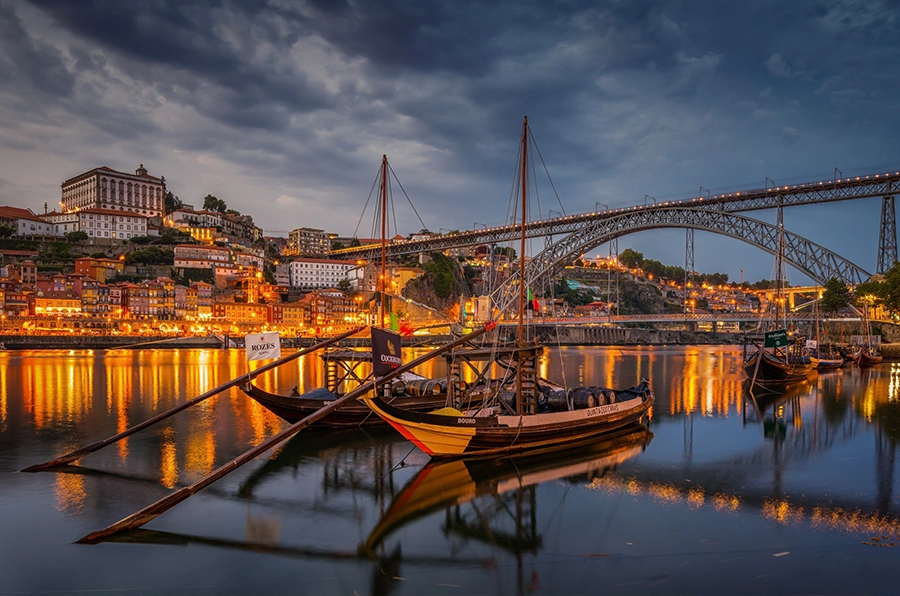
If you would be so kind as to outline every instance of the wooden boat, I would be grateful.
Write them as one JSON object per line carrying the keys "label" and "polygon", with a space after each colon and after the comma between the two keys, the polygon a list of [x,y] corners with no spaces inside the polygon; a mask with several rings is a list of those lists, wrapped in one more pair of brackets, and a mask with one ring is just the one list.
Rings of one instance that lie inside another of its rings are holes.
{"label": "wooden boat", "polygon": [[770,317],[766,323],[768,330],[761,339],[751,340],[757,350],[748,356],[746,352],[746,341],[743,367],[751,385],[762,385],[772,390],[805,380],[814,367],[809,357],[803,354],[805,342],[801,339],[790,340],[787,329],[782,326],[782,316],[781,309],[784,302],[783,291],[785,279],[784,270],[784,227],[779,214],[779,225],[778,248],[776,252],[776,298],[771,304],[773,312],[768,313]]}
{"label": "wooden boat", "polygon": [[872,348],[864,346],[854,355],[854,363],[860,368],[865,368],[874,366],[881,363],[883,360],[883,356]]}
{"label": "wooden boat", "polygon": [[[480,396],[486,406],[463,409],[452,407],[429,413],[416,412],[390,403],[376,394],[359,398],[376,413],[427,454],[435,458],[492,455],[537,450],[592,438],[639,423],[648,412],[654,400],[654,394],[646,379],[634,386],[621,389],[602,387],[580,387],[567,390],[548,386],[537,376],[538,362],[543,352],[543,346],[527,343],[524,338],[525,283],[519,283],[518,329],[515,346],[500,349],[456,350],[448,358],[465,360],[473,369],[476,361],[481,363],[479,381],[488,370],[503,369],[504,377],[496,386],[488,384],[489,394]],[[526,172],[530,136],[526,117],[523,126],[521,157],[521,239],[518,279],[525,280],[525,245],[527,213]],[[465,404],[472,392],[458,389],[459,365],[451,361],[448,365],[448,399],[451,404]]]}
{"label": "wooden boat", "polygon": [[752,383],[763,385],[786,385],[806,380],[809,373],[815,368],[811,358],[791,359],[786,351],[775,348],[767,348],[762,345],[756,345],[756,351],[745,358],[743,366],[746,374]]}
{"label": "wooden boat", "polygon": [[[246,383],[240,387],[248,395],[268,410],[290,423],[295,423],[335,400],[340,396],[325,388],[318,388],[300,395],[282,395],[270,393],[250,383]],[[357,401],[345,404],[314,424],[318,426],[341,427],[352,427],[385,424],[364,404]],[[390,402],[416,412],[429,412],[441,407],[445,404],[446,392],[418,395],[398,395],[391,398]]]}
{"label": "wooden boat", "polygon": [[570,445],[540,453],[521,454],[502,458],[463,459],[430,462],[408,482],[394,498],[387,510],[359,549],[359,553],[372,556],[387,536],[406,524],[447,508],[463,504],[484,495],[498,495],[562,478],[570,479],[582,477],[588,481],[612,471],[619,465],[643,452],[654,435],[644,426],[636,426],[590,442]]}
{"label": "wooden boat", "polygon": [[828,357],[819,357],[811,356],[810,360],[816,370],[823,370],[838,369],[842,367],[846,361],[841,357],[834,358]]}
{"label": "wooden boat", "polygon": [[361,398],[371,409],[427,454],[435,458],[447,458],[472,455],[493,455],[534,450],[590,439],[639,423],[647,413],[654,400],[654,395],[647,381],[642,381],[639,385],[615,392],[618,400],[611,404],[567,411],[526,414],[502,414],[500,406],[464,411],[448,407],[432,413],[417,412],[395,406],[376,396],[365,396]]}
{"label": "wooden boat", "polygon": [[878,350],[871,341],[868,313],[868,305],[864,303],[864,315],[866,339],[866,344],[860,347],[858,351],[854,354],[853,360],[857,367],[862,368],[871,367],[881,363],[883,358]]}

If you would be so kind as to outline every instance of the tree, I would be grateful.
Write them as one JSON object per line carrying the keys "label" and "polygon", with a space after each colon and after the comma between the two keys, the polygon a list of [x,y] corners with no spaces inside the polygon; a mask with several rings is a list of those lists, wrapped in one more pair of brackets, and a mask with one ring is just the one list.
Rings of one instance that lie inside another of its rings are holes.
{"label": "tree", "polygon": [[623,251],[618,257],[618,261],[629,268],[640,268],[644,261],[644,255],[641,253],[629,248]]}
{"label": "tree", "polygon": [[170,191],[167,191],[164,199],[165,207],[165,213],[168,214],[183,207],[183,204],[179,197],[175,195]]}
{"label": "tree", "polygon": [[14,235],[16,231],[13,226],[2,224],[4,225],[0,225],[0,237],[5,238],[10,237]]}
{"label": "tree", "polygon": [[886,287],[884,282],[871,280],[857,285],[854,292],[855,298],[855,303],[859,305],[866,304],[870,306],[883,304]]}
{"label": "tree", "polygon": [[892,315],[900,312],[900,262],[895,261],[893,265],[884,274],[880,295],[884,308]]}
{"label": "tree", "polygon": [[78,230],[79,231],[74,231],[65,233],[64,236],[71,242],[78,242],[86,240],[90,237],[88,235],[86,232]]}
{"label": "tree", "polygon": [[819,304],[822,311],[829,313],[835,313],[850,305],[851,293],[849,287],[843,282],[833,277],[826,282]]}
{"label": "tree", "polygon": [[213,195],[209,194],[204,198],[203,209],[209,211],[215,211],[223,214],[227,212],[227,207],[226,203],[222,200]]}

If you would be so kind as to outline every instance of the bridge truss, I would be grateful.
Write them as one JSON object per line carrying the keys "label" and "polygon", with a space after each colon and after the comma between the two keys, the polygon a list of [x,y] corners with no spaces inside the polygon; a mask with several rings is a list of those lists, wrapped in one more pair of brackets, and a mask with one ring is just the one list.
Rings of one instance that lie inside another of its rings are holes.
{"label": "bridge truss", "polygon": [[[686,228],[711,232],[731,237],[753,245],[773,255],[777,255],[780,230],[778,226],[733,213],[691,207],[673,206],[624,213],[587,225],[552,244],[527,263],[525,274],[528,284],[537,287],[547,284],[572,260],[590,249],[622,236],[646,230],[665,228]],[[871,274],[833,252],[809,240],[784,230],[784,260],[822,285],[832,277],[854,285],[871,278]],[[492,297],[492,304],[505,313],[518,293],[518,270],[504,285],[496,289]]]}
{"label": "bridge truss", "polygon": [[[636,206],[546,219],[525,224],[528,238],[559,237],[528,264],[525,275],[530,285],[536,287],[545,283],[575,258],[595,247],[632,233],[659,228],[687,228],[689,243],[694,230],[703,230],[728,236],[746,242],[774,255],[777,251],[778,227],[737,213],[744,212],[824,203],[882,197],[882,212],[877,272],[882,273],[897,260],[897,246],[893,191],[900,183],[900,171],[787,186],[774,186],[761,189]],[[785,260],[814,280],[823,284],[832,277],[854,285],[871,278],[870,273],[818,244],[785,230]],[[507,225],[420,240],[392,243],[386,250],[388,258],[483,244],[496,245],[517,240],[522,232],[519,226]],[[370,245],[335,251],[334,257],[375,260],[380,258],[380,246]],[[505,309],[518,286],[518,272],[505,285],[494,292],[494,305]]]}

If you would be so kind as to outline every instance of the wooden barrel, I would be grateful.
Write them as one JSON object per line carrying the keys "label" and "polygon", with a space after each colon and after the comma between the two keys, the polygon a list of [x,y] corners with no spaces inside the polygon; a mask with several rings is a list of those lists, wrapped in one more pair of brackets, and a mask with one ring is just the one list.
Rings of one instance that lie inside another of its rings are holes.
{"label": "wooden barrel", "polygon": [[569,399],[572,405],[573,410],[592,408],[597,406],[602,393],[604,401],[605,399],[605,393],[602,387],[580,387],[569,390]]}
{"label": "wooden barrel", "polygon": [[556,412],[569,411],[569,407],[568,394],[566,390],[558,390],[552,391],[547,395],[547,403],[549,411]]}
{"label": "wooden barrel", "polygon": [[444,388],[441,381],[432,379],[419,379],[406,382],[405,387],[406,394],[412,396],[419,396],[436,395],[444,392]]}

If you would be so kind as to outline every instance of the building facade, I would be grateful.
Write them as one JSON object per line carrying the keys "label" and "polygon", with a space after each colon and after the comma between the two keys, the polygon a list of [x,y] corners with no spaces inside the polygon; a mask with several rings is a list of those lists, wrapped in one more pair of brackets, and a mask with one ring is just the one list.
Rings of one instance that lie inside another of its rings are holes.
{"label": "building facade", "polygon": [[164,212],[164,201],[166,190],[164,178],[149,175],[142,163],[134,174],[119,172],[105,166],[81,174],[62,183],[61,210],[65,213],[81,211],[85,209],[108,209],[134,212],[147,217],[162,216]]}
{"label": "building facade", "polygon": [[311,256],[320,256],[329,255],[331,248],[331,242],[328,236],[323,230],[308,228],[300,228],[289,231],[288,244],[284,254],[290,255]]}
{"label": "building facade", "polygon": [[306,258],[296,258],[288,264],[289,276],[289,284],[292,288],[306,290],[321,288],[336,288],[340,282],[348,279],[350,272],[357,267],[355,262],[341,260]]}

